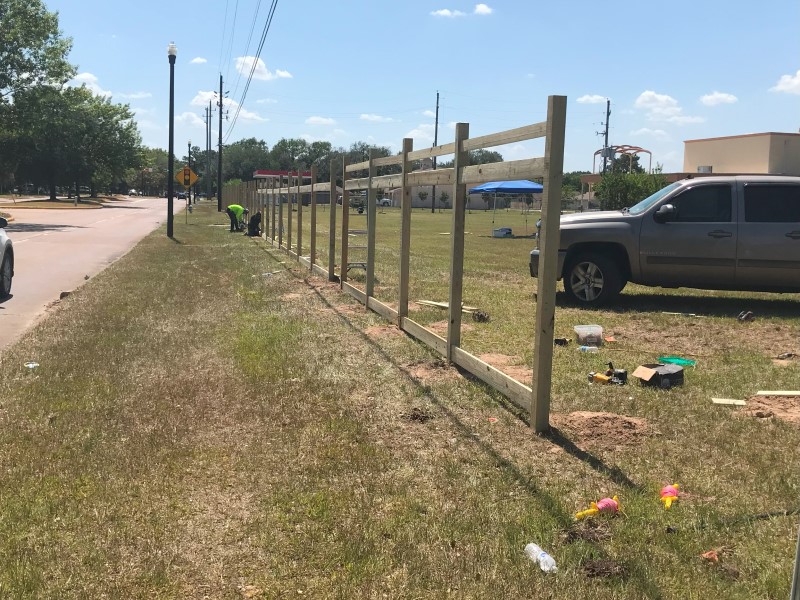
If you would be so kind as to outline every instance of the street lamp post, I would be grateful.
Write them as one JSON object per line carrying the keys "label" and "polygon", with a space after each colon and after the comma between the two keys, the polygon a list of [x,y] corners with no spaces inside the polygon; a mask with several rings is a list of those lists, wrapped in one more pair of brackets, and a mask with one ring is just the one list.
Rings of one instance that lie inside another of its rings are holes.
{"label": "street lamp post", "polygon": [[[191,140],[189,140],[187,144],[188,148],[187,161],[187,165],[191,170]],[[188,204],[192,204],[191,185],[187,189],[187,200]],[[196,203],[196,197],[195,200]]]}
{"label": "street lamp post", "polygon": [[173,238],[173,205],[174,183],[174,67],[177,53],[177,49],[174,42],[170,42],[167,50],[170,67],[169,117],[168,181],[167,184],[168,205],[167,226],[167,236]]}

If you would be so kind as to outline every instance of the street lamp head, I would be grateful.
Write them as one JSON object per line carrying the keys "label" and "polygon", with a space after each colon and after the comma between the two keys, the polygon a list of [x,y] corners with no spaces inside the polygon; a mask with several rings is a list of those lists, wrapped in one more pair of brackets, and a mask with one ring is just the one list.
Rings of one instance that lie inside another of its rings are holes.
{"label": "street lamp head", "polygon": [[174,62],[177,54],[177,48],[174,42],[170,42],[167,49],[168,57],[170,61],[170,62]]}

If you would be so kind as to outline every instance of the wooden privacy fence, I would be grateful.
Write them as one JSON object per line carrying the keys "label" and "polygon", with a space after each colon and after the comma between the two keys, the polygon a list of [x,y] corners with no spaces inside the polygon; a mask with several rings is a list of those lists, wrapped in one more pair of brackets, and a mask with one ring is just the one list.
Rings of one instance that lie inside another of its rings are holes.
{"label": "wooden privacy fence", "polygon": [[[557,257],[566,111],[566,96],[549,96],[546,121],[470,139],[468,123],[456,124],[454,143],[413,151],[413,139],[403,139],[401,154],[376,158],[343,167],[338,273],[336,264],[337,198],[336,175],[331,168],[331,182],[316,182],[315,168],[311,169],[310,183],[305,186],[299,174],[226,186],[223,197],[227,204],[238,203],[248,208],[252,214],[261,210],[263,238],[283,250],[314,273],[340,283],[341,287],[368,308],[395,323],[401,329],[503,394],[519,407],[529,412],[531,425],[536,432],[548,430],[553,344]],[[543,178],[542,223],[540,238],[540,269],[534,337],[533,387],[528,387],[461,348],[461,332],[466,200],[468,186],[484,182]],[[422,185],[451,186],[453,198],[447,335],[442,337],[409,318],[409,266],[411,231],[412,187]],[[399,289],[396,309],[374,298],[376,221],[376,190],[400,187],[402,191],[399,272]],[[469,151],[545,137],[544,157],[477,165],[469,165]],[[348,282],[349,238],[352,234],[366,235],[366,262],[360,264],[366,271],[364,290]],[[318,264],[317,237],[318,215],[316,194],[322,191],[329,193],[327,265]],[[367,191],[366,230],[351,230],[349,222],[349,192]],[[432,170],[411,170],[413,161],[454,154],[454,167]],[[310,220],[310,253],[303,256],[303,218],[307,210]],[[397,164],[401,173],[377,176],[377,168]],[[311,196],[308,208],[303,206],[303,195]],[[357,172],[366,172],[366,177],[352,177]],[[296,223],[292,222],[296,207]]]}

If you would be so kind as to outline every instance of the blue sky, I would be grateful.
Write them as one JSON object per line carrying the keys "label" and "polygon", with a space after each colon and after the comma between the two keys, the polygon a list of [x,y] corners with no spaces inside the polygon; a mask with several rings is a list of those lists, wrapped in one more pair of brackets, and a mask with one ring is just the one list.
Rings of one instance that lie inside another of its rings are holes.
{"label": "blue sky", "polygon": [[[59,11],[62,33],[73,38],[71,61],[79,66],[77,80],[133,108],[146,146],[168,148],[169,69],[166,48],[174,40],[178,50],[175,72],[175,154],[183,156],[188,141],[205,148],[204,111],[223,74],[230,120],[222,124],[226,143],[249,137],[263,139],[270,147],[283,136],[328,141],[340,147],[359,140],[399,150],[403,137],[413,137],[416,149],[433,144],[436,92],[440,93],[439,143],[452,142],[454,122],[468,122],[473,137],[545,120],[548,94],[568,96],[565,171],[592,170],[594,152],[601,147],[607,97],[611,101],[610,144],[644,146],[667,172],[682,170],[684,140],[770,131],[800,132],[800,4],[797,0],[632,2],[489,0],[485,3],[450,0],[279,0],[247,94],[243,96],[272,0],[206,0],[184,1],[44,0],[49,10]],[[507,160],[541,155],[544,149],[538,141],[497,148]],[[215,112],[212,133],[216,144],[219,123]]]}

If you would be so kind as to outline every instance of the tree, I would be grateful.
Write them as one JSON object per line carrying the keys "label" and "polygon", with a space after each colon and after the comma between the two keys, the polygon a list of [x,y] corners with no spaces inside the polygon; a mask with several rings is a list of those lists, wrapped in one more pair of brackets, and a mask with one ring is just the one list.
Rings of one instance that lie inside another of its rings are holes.
{"label": "tree", "polygon": [[62,85],[75,74],[75,68],[66,61],[72,44],[71,38],[64,38],[58,26],[58,14],[49,12],[40,0],[0,0],[0,97],[4,100],[22,90],[28,89],[44,84]]}
{"label": "tree", "polygon": [[306,157],[308,153],[308,143],[304,140],[300,138],[289,139],[283,138],[273,145],[272,149],[269,153],[269,163],[271,168],[277,170],[292,170],[297,168],[302,159]]}
{"label": "tree", "polygon": [[[239,179],[243,181],[251,181],[255,170],[267,168],[270,163],[272,156],[265,142],[254,138],[249,138],[232,143],[225,148],[223,154],[223,180]],[[292,164],[284,169],[297,168],[297,164]]]}
{"label": "tree", "polygon": [[[486,164],[490,163],[503,162],[503,157],[499,152],[484,150],[486,149],[477,149],[469,152],[470,160],[470,165]],[[454,160],[437,163],[437,168],[452,168],[454,165]]]}
{"label": "tree", "polygon": [[639,165],[639,160],[640,158],[638,154],[621,154],[614,158],[610,166],[610,170],[614,172],[629,173],[645,173],[645,169]]}
{"label": "tree", "polygon": [[481,197],[484,201],[486,205],[486,210],[488,211],[489,204],[492,200],[494,197],[494,195],[490,193],[485,192],[481,194]]}
{"label": "tree", "polygon": [[58,185],[74,185],[77,192],[82,185],[88,185],[95,190],[98,184],[110,187],[113,182],[123,180],[129,169],[137,169],[143,164],[139,134],[128,105],[115,105],[108,99],[94,96],[87,88],[66,88],[62,90],[49,86],[43,86],[18,91],[14,99],[14,112],[18,133],[16,149],[20,157],[17,167],[18,174],[27,181],[48,183],[51,198],[55,198]]}
{"label": "tree", "polygon": [[421,190],[419,190],[417,194],[420,201],[424,206],[425,201],[429,195],[427,191]]}
{"label": "tree", "polygon": [[667,185],[666,178],[660,173],[649,174],[641,173],[623,173],[608,171],[595,187],[595,194],[600,203],[601,210],[619,210],[623,208],[632,206]]}
{"label": "tree", "polygon": [[440,210],[440,212],[442,208],[449,208],[449,195],[446,191],[442,191],[439,196]]}

